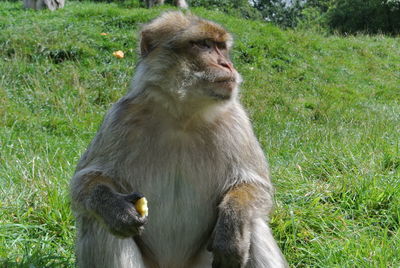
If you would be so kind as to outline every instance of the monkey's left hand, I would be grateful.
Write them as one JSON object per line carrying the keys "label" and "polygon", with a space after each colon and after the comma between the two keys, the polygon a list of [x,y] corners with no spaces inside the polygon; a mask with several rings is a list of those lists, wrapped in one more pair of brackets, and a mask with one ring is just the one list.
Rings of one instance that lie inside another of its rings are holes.
{"label": "monkey's left hand", "polygon": [[221,211],[216,225],[208,245],[208,250],[213,253],[213,259],[212,268],[238,268],[245,267],[248,259],[250,246],[250,231],[251,225],[246,214],[245,218],[235,211]]}

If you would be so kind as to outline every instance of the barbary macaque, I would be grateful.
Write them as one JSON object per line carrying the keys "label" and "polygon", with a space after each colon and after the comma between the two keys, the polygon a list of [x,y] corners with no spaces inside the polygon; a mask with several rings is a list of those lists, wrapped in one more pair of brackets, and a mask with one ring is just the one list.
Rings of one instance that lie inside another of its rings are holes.
{"label": "barbary macaque", "polygon": [[[78,267],[171,268],[237,268],[241,267],[266,268],[288,267],[274,239],[267,222],[273,203],[273,192],[266,160],[253,132],[249,119],[238,99],[238,87],[242,80],[231,61],[229,55],[233,42],[231,35],[218,24],[192,15],[179,12],[167,12],[143,27],[140,33],[140,59],[129,91],[108,112],[96,136],[80,160],[71,183],[72,206],[76,217],[78,234],[76,247]],[[144,197],[148,200],[148,216],[135,210],[135,202]]]}
{"label": "barbary macaque", "polygon": [[[156,5],[163,5],[165,1],[166,0],[146,0],[146,4],[148,8],[150,8]],[[174,5],[181,8],[188,8],[188,4],[187,4],[186,0],[174,0]]]}
{"label": "barbary macaque", "polygon": [[65,3],[65,0],[24,0],[24,6],[25,8],[29,8],[37,10],[44,9],[48,9],[52,11],[53,11],[59,8],[63,8]]}

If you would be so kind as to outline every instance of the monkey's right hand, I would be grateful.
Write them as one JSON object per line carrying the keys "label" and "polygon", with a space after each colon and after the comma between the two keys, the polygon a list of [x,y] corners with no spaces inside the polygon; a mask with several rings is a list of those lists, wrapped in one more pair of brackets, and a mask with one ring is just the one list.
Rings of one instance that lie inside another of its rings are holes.
{"label": "monkey's right hand", "polygon": [[134,203],[144,196],[136,192],[129,194],[121,194],[114,191],[109,187],[105,185],[96,185],[93,190],[89,201],[91,209],[95,212],[113,234],[122,237],[129,237],[139,235],[141,234],[147,221],[147,216],[141,216],[135,208]]}

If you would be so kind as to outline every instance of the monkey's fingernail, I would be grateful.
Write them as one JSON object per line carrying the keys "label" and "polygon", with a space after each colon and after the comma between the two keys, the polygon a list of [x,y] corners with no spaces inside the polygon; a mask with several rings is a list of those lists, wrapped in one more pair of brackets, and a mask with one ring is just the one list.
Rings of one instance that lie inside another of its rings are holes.
{"label": "monkey's fingernail", "polygon": [[143,217],[144,216],[148,216],[148,212],[147,199],[144,197],[141,198],[135,202],[135,208],[139,214]]}
{"label": "monkey's fingernail", "polygon": [[114,56],[119,59],[124,58],[124,52],[120,50],[118,51],[113,52],[113,56]]}

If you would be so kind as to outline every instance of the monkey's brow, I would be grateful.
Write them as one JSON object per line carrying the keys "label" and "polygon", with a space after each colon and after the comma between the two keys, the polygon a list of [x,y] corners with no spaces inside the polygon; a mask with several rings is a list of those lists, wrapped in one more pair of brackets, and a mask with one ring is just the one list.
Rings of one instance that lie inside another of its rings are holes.
{"label": "monkey's brow", "polygon": [[219,48],[225,49],[227,47],[226,42],[215,42],[216,46]]}
{"label": "monkey's brow", "polygon": [[218,48],[226,48],[226,42],[224,41],[220,41],[213,38],[207,37],[203,37],[205,38],[197,38],[193,40],[189,41],[193,43],[194,43],[206,41],[210,41],[214,43]]}

